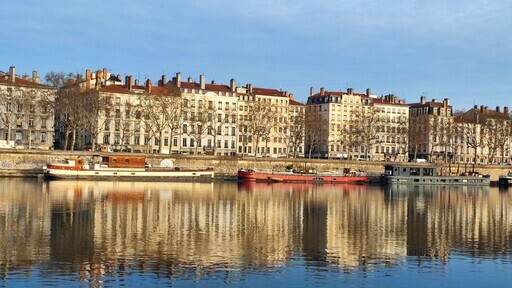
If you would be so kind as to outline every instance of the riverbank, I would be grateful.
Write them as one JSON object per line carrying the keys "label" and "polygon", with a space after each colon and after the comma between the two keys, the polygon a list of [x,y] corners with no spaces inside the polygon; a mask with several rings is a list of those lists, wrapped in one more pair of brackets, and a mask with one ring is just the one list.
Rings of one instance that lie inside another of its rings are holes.
{"label": "riverbank", "polygon": [[[228,157],[181,155],[139,154],[146,157],[147,161],[154,166],[158,166],[163,159],[171,159],[176,166],[189,167],[214,167],[216,175],[215,180],[236,180],[237,171],[241,168],[285,170],[289,166],[302,169],[315,169],[319,171],[328,171],[341,170],[345,168],[366,171],[372,182],[384,171],[384,166],[392,162],[375,162],[320,159],[290,158],[276,158]],[[49,151],[37,150],[22,150],[0,149],[0,177],[39,177],[43,172],[43,166],[48,163],[54,162],[72,157],[91,157],[99,153],[80,151],[63,151],[53,150]],[[479,174],[489,174],[492,181],[497,181],[499,176],[512,170],[512,166],[494,165],[479,165],[474,168]],[[472,164],[453,164],[444,168],[456,173],[468,172],[472,170]],[[407,163],[407,165],[424,166],[424,163]]]}

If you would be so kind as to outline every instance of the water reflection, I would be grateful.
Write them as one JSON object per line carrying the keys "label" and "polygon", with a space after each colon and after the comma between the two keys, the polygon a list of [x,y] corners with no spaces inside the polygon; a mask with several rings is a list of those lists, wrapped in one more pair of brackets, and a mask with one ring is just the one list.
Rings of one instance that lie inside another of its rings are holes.
{"label": "water reflection", "polygon": [[130,271],[155,274],[164,277],[180,277],[200,279],[215,271],[223,271],[230,275],[238,271],[268,271],[289,265],[299,258],[306,266],[323,267],[344,271],[394,266],[409,261],[435,261],[447,264],[450,255],[510,259],[511,199],[510,192],[486,187],[467,187],[389,186],[291,184],[281,183],[179,183],[85,182],[64,181],[44,182],[34,180],[0,179],[0,269],[5,277],[14,270],[30,270],[35,264],[43,266],[45,273],[62,273],[58,265],[66,264],[67,272],[89,281],[106,277],[121,277]]}

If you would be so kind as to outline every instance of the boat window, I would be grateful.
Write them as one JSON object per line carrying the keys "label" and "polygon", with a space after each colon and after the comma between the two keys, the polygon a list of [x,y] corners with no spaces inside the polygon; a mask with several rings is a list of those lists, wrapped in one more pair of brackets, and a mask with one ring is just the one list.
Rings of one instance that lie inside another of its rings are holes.
{"label": "boat window", "polygon": [[423,176],[434,176],[433,174],[433,170],[435,169],[429,168],[424,168],[423,171]]}
{"label": "boat window", "polygon": [[415,176],[420,175],[420,169],[418,168],[411,168],[410,170],[410,174],[411,176]]}

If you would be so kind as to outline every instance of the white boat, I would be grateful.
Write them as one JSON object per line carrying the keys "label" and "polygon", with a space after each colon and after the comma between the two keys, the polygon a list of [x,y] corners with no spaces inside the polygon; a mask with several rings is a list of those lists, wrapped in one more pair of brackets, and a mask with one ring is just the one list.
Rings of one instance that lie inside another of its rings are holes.
{"label": "white boat", "polygon": [[512,172],[510,171],[505,175],[501,175],[499,176],[499,180],[498,182],[500,186],[512,186]]}
{"label": "white boat", "polygon": [[58,179],[62,179],[121,180],[133,180],[131,181],[144,180],[175,181],[183,180],[212,179],[214,176],[214,171],[212,167],[204,168],[194,168],[174,167],[172,161],[168,160],[163,160],[160,167],[151,167],[151,165],[147,164],[145,156],[123,155],[109,155],[105,156],[92,157],[102,160],[97,163],[93,160],[89,161],[81,157],[66,159],[60,163],[49,163],[44,168],[44,179],[51,180]]}

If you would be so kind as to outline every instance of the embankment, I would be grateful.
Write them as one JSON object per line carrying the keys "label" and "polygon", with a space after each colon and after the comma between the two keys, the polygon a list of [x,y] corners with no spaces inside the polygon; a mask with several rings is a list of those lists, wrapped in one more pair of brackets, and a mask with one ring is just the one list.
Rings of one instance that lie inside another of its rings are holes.
{"label": "embankment", "polygon": [[[255,159],[252,157],[218,157],[212,156],[172,155],[147,154],[146,156],[149,163],[157,167],[161,161],[165,159],[169,159],[173,160],[176,166],[182,166],[205,167],[210,166],[214,167],[217,176],[230,179],[235,177],[238,169],[243,168],[284,170],[287,166],[291,165],[295,168],[306,169],[315,169],[319,171],[328,171],[341,170],[344,168],[348,168],[365,171],[371,176],[378,176],[384,171],[384,166],[391,162],[342,161],[338,160],[316,159],[309,159],[299,158],[295,159],[283,158],[261,158]],[[67,158],[74,157],[90,157],[98,153],[79,151],[60,151],[54,150],[50,151],[34,150],[10,150],[4,149],[0,151],[0,176],[27,177],[36,177],[42,173],[42,168],[46,163],[53,162]],[[478,173],[491,175],[491,180],[496,181],[501,174],[505,174],[512,169],[512,166],[490,165],[479,165],[474,168]],[[472,171],[472,164],[453,164],[449,166],[445,164],[442,168],[446,171],[450,169],[452,173],[460,173]],[[421,166],[426,164],[418,163],[409,163],[407,164]]]}

